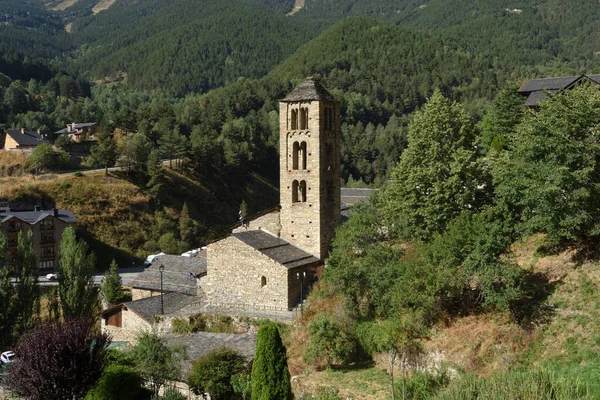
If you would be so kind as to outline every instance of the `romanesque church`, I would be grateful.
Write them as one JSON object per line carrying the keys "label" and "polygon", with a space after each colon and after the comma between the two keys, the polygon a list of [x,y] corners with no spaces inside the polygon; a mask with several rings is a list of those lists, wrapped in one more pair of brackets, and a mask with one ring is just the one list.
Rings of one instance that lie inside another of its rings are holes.
{"label": "romanesque church", "polygon": [[280,102],[280,205],[274,209],[268,210],[240,223],[227,238],[211,244],[207,248],[207,265],[206,276],[199,281],[209,305],[274,310],[288,310],[296,307],[322,267],[329,246],[340,220],[340,104],[314,79],[308,78]]}

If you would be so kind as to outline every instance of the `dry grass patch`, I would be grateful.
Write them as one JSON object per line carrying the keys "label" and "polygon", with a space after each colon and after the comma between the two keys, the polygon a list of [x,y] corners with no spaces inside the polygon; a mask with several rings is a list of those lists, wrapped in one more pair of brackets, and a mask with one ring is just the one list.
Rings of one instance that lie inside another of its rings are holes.
{"label": "dry grass patch", "polygon": [[0,150],[0,178],[9,177],[20,177],[26,175],[27,166],[28,162],[27,157],[25,154],[19,152],[15,152]]}

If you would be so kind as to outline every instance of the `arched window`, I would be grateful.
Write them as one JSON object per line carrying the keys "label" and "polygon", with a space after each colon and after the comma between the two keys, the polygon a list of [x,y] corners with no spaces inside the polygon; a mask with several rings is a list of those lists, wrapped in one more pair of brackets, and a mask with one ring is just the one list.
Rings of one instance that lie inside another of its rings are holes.
{"label": "arched window", "polygon": [[308,129],[308,108],[301,108],[300,111],[300,129],[303,130]]}
{"label": "arched window", "polygon": [[292,202],[294,203],[299,202],[299,195],[298,197],[299,189],[299,184],[297,180],[294,180],[292,184]]}
{"label": "arched window", "polygon": [[296,109],[292,109],[291,112],[291,130],[297,130],[298,128],[298,110]]}
{"label": "arched window", "polygon": [[261,287],[262,287],[266,286],[267,282],[267,280],[265,276],[262,276],[261,279]]}
{"label": "arched window", "polygon": [[300,145],[299,152],[300,150],[300,155],[299,160],[301,160],[301,169],[306,171],[307,167],[307,143],[303,141]]}
{"label": "arched window", "polygon": [[292,159],[292,169],[296,170],[299,169],[299,156],[300,146],[298,142],[294,142],[293,144]]}
{"label": "arched window", "polygon": [[306,180],[305,182],[304,180],[300,182],[299,187],[299,198],[301,202],[306,202]]}

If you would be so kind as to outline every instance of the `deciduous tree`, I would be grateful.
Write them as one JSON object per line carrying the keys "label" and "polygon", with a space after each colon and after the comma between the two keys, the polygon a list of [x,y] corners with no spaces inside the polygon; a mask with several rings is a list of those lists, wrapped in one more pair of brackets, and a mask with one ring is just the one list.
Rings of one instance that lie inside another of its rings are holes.
{"label": "deciduous tree", "polygon": [[154,332],[143,332],[139,337],[137,342],[133,349],[133,357],[137,370],[156,395],[160,389],[167,381],[179,378],[179,367],[175,358],[172,350],[167,347],[163,339]]}
{"label": "deciduous tree", "polygon": [[37,279],[39,270],[37,258],[33,250],[32,243],[32,232],[28,230],[25,234],[21,230],[18,235],[18,244],[16,253],[11,261],[14,267],[16,280],[15,289],[16,293],[14,307],[16,323],[15,328],[17,337],[30,329],[34,323],[34,315],[39,309],[39,303],[40,293]]}
{"label": "deciduous tree", "polygon": [[243,371],[247,361],[239,354],[235,350],[224,348],[213,350],[203,357],[193,362],[191,372],[188,381],[188,383],[194,393],[200,395],[209,394],[211,399],[218,400],[229,400],[234,393],[234,389],[232,385],[232,377],[237,374]]}
{"label": "deciduous tree", "polygon": [[23,336],[15,349],[19,361],[10,370],[8,385],[18,395],[31,400],[51,400],[82,399],[102,374],[104,355],[110,340],[107,334],[93,333],[91,320],[83,318],[79,318],[60,322],[50,322],[42,323]]}
{"label": "deciduous tree", "polygon": [[65,229],[62,237],[58,264],[59,266],[59,292],[61,303],[61,308],[65,319],[75,317],[92,317],[97,307],[97,289],[94,285],[94,275],[96,267],[96,258],[94,253],[90,252],[86,242],[77,239],[74,229],[70,226]]}

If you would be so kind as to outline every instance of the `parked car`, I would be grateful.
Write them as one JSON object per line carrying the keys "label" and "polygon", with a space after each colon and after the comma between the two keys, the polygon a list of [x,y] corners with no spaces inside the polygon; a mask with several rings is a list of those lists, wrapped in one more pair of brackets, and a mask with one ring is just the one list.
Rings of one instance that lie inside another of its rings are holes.
{"label": "parked car", "polygon": [[58,280],[58,274],[56,273],[50,273],[46,275],[46,279],[50,281]]}
{"label": "parked car", "polygon": [[0,362],[2,365],[7,364],[8,364],[14,361],[15,354],[11,351],[5,351],[7,352],[3,352],[0,356]]}
{"label": "parked car", "polygon": [[149,255],[144,262],[144,268],[146,268],[153,262],[154,258],[158,256],[164,255],[166,254],[162,252],[158,254]]}

